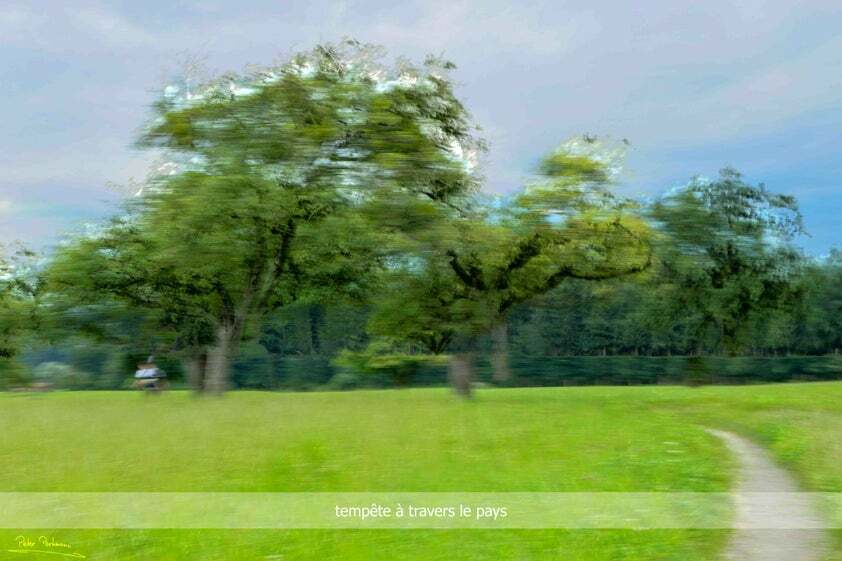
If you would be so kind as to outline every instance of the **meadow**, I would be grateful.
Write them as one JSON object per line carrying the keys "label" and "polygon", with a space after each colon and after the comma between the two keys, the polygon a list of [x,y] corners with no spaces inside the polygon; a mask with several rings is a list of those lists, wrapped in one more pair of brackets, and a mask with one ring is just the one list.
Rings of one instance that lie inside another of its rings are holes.
{"label": "meadow", "polygon": [[[706,426],[733,430],[764,444],[809,490],[842,492],[842,383],[728,387],[602,387],[480,390],[473,401],[457,400],[446,389],[295,393],[233,392],[221,398],[197,398],[183,391],[151,396],[125,392],[58,392],[43,394],[0,394],[0,491],[418,492],[521,491],[728,491],[737,469],[723,444],[704,430]],[[723,530],[73,530],[43,530],[93,560],[385,559],[462,560],[710,560],[719,557],[729,534]],[[21,531],[0,530],[0,551],[11,548]]]}

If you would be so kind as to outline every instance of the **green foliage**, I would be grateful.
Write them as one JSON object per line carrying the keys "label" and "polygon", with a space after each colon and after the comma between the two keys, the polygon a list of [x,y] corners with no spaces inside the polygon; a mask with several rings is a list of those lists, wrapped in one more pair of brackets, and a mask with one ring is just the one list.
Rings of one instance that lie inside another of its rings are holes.
{"label": "green foliage", "polygon": [[71,292],[85,306],[97,305],[106,296],[134,309],[143,309],[156,346],[176,347],[193,356],[208,355],[208,390],[225,389],[227,363],[242,338],[251,339],[268,313],[296,302],[363,297],[369,274],[379,270],[388,251],[384,239],[391,229],[415,230],[424,227],[440,213],[439,204],[476,187],[462,155],[479,148],[466,111],[453,94],[447,74],[448,64],[430,57],[421,67],[403,63],[388,68],[377,49],[351,41],[302,53],[281,65],[242,75],[226,75],[201,87],[198,92],[168,89],[156,107],[157,117],[139,140],[140,147],[166,150],[174,172],[157,176],[130,208],[130,216],[114,221],[95,237],[80,240],[62,251],[47,278],[50,290]]}
{"label": "green foliage", "polygon": [[12,248],[7,256],[7,248],[0,244],[0,359],[11,359],[6,361],[6,367],[10,372],[14,369],[12,360],[19,352],[24,334],[35,329],[37,321],[34,297],[35,291],[35,284],[31,274],[32,262],[35,256],[32,252],[20,247]]}
{"label": "green foliage", "polygon": [[356,370],[347,369],[343,368],[333,375],[327,384],[325,384],[324,389],[334,391],[346,391],[366,387],[367,378],[369,377]]}
{"label": "green foliage", "polygon": [[628,275],[648,269],[651,259],[648,226],[631,203],[618,199],[610,193],[609,184],[616,173],[621,150],[590,138],[567,141],[541,164],[539,179],[508,201],[460,200],[461,206],[421,234],[410,235],[402,259],[392,260],[388,274],[382,277],[384,288],[380,290],[369,325],[372,335],[420,346],[432,354],[443,353],[457,341],[464,347],[502,322],[514,307],[550,291],[568,279],[604,280]]}
{"label": "green foliage", "polygon": [[209,316],[202,308],[203,304],[201,279],[188,273],[179,273],[154,261],[152,242],[132,218],[114,218],[93,236],[80,238],[59,248],[41,278],[42,306],[46,334],[56,341],[83,335],[94,341],[132,347],[133,351],[152,354],[158,349],[172,344],[179,335],[191,339],[206,340],[210,338]]}
{"label": "green foliage", "polygon": [[[120,387],[135,358],[155,353],[180,373],[179,360],[201,369],[197,387],[220,392],[227,387],[278,388],[358,387],[361,379],[347,372],[367,372],[366,385],[441,379],[441,359],[426,357],[506,345],[516,357],[643,355],[668,359],[673,355],[779,355],[836,353],[842,346],[842,259],[838,254],[823,262],[806,259],[791,244],[803,228],[795,199],[745,182],[738,172],[726,168],[714,182],[697,179],[648,206],[614,194],[627,144],[583,135],[565,142],[539,162],[534,179],[512,196],[494,200],[477,195],[476,155],[484,148],[448,76],[452,64],[432,57],[419,66],[403,61],[385,65],[382,50],[352,41],[297,54],[283,64],[240,74],[226,74],[197,87],[186,82],[164,90],[153,117],[137,145],[161,152],[167,162],[118,217],[60,247],[38,280],[22,264],[33,255],[24,251],[0,261],[0,356],[9,365],[20,354],[29,366],[60,360],[89,375],[92,388]],[[534,383],[631,379],[623,366],[606,375],[579,376],[579,365],[566,363],[558,368],[576,373],[567,380],[537,365]],[[737,362],[708,369],[703,360],[668,379],[715,378]],[[795,366],[784,377],[801,375]],[[345,368],[339,377],[331,362]]]}
{"label": "green foliage", "polygon": [[232,378],[237,387],[259,389],[276,389],[274,376],[275,370],[273,356],[262,346],[254,342],[250,342],[243,345],[232,365]]}
{"label": "green foliage", "polygon": [[[347,350],[342,351],[334,361],[335,365],[355,373],[374,374],[384,374],[392,378],[395,384],[399,386],[408,386],[423,366],[442,366],[446,364],[448,357],[439,355],[428,355],[410,354],[403,352],[397,352],[391,344],[381,341],[375,341],[364,350],[356,352]],[[336,383],[348,384],[350,381],[339,379]]]}
{"label": "green foliage", "polygon": [[[799,380],[842,380],[842,360],[833,356],[753,357],[718,357],[680,356],[676,357],[618,356],[540,357],[542,356],[511,356],[510,365],[517,385],[532,386],[591,385],[718,384],[772,383]],[[479,369],[481,378],[487,375],[488,366],[481,364]]]}
{"label": "green foliage", "polygon": [[568,279],[604,280],[636,273],[648,268],[651,258],[648,226],[629,202],[613,197],[607,184],[615,172],[616,154],[592,140],[573,139],[546,160],[542,176],[482,224],[462,226],[459,238],[462,243],[448,251],[451,266],[459,279],[469,288],[483,295],[493,311],[491,315],[493,321],[506,314],[512,306],[549,291]]}
{"label": "green foliage", "polygon": [[673,310],[663,310],[668,317],[691,312],[701,317],[695,338],[700,345],[709,328],[718,332],[719,348],[734,354],[745,346],[745,335],[752,315],[775,309],[797,298],[792,289],[800,264],[800,255],[787,243],[794,234],[801,232],[801,217],[794,199],[787,196],[771,194],[762,186],[751,186],[744,182],[739,173],[725,168],[716,182],[697,180],[654,205],[652,214],[665,236],[659,254],[661,281],[669,296],[664,301]]}
{"label": "green foliage", "polygon": [[607,210],[617,203],[610,188],[622,169],[626,148],[625,144],[584,135],[568,139],[541,161],[538,167],[538,180],[531,183],[515,199],[520,212],[526,212],[534,220],[540,221],[547,216],[568,216],[602,207]]}
{"label": "green foliage", "polygon": [[480,317],[481,312],[473,301],[465,297],[464,291],[453,276],[452,271],[441,260],[431,259],[424,262],[418,262],[416,266],[397,269],[383,276],[383,287],[380,291],[369,320],[368,329],[373,335],[399,344],[403,342],[419,346],[429,353],[438,354],[444,353],[457,336]]}
{"label": "green foliage", "polygon": [[29,371],[20,361],[15,358],[5,357],[0,357],[0,390],[6,390],[25,387],[32,381],[32,377]]}
{"label": "green foliage", "polygon": [[302,391],[316,390],[328,383],[335,374],[335,370],[331,364],[331,359],[325,356],[317,355],[310,356],[299,356],[285,357],[278,361],[277,366],[278,388],[283,389]]}

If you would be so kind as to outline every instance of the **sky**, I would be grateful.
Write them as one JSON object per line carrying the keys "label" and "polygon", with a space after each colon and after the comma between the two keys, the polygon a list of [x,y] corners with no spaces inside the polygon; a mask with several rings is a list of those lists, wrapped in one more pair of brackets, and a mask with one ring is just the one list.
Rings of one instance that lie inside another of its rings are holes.
{"label": "sky", "polygon": [[490,147],[482,167],[488,192],[506,193],[526,182],[538,159],[570,135],[585,133],[629,139],[631,145],[621,190],[628,195],[656,196],[698,175],[712,177],[726,164],[740,169],[750,181],[799,198],[809,235],[798,241],[810,254],[821,255],[842,243],[842,53],[842,3],[838,0],[683,0],[504,2],[484,0],[327,2],[247,1],[4,1],[0,13],[0,243],[20,240],[34,248],[47,249],[63,236],[114,212],[122,193],[120,187],[145,176],[153,157],[130,147],[160,90],[185,58],[201,58],[211,71],[241,70],[248,64],[267,64],[318,44],[348,37],[385,46],[391,55],[421,60],[428,53],[445,56],[456,64],[457,92],[472,113]]}

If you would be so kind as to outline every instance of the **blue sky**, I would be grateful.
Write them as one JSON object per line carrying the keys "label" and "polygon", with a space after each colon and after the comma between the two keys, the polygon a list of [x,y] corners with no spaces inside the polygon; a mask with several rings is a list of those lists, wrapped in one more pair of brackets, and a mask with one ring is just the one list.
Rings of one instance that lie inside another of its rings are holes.
{"label": "blue sky", "polygon": [[187,52],[200,55],[212,71],[239,70],[248,63],[267,64],[294,51],[347,36],[386,46],[391,54],[420,59],[427,53],[443,54],[457,64],[458,91],[474,115],[491,147],[483,167],[489,192],[508,192],[524,182],[538,157],[569,135],[586,132],[631,140],[625,193],[656,195],[698,174],[712,176],[724,165],[735,165],[751,180],[799,197],[810,234],[801,244],[817,255],[842,244],[842,42],[842,1],[709,0],[702,2],[684,0],[507,2],[479,1],[258,2],[145,0],[139,1],[10,2],[0,8],[0,81],[4,93],[0,113],[0,241],[20,240],[44,248],[81,224],[105,216],[121,196],[112,186],[145,177],[151,156],[131,150],[130,144],[149,112],[148,105]]}

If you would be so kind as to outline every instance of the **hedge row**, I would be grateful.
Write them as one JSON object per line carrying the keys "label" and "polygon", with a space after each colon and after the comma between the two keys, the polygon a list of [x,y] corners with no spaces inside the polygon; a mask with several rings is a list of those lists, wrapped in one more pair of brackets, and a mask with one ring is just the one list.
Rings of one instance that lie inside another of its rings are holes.
{"label": "hedge row", "polygon": [[[513,378],[504,385],[517,386],[619,385],[669,384],[736,384],[796,381],[842,380],[842,356],[744,357],[649,357],[617,356],[543,357],[515,355],[509,358]],[[240,357],[233,365],[232,376],[235,387],[270,390],[295,390],[379,388],[397,387],[397,381],[385,373],[374,374],[338,367],[328,358],[319,356],[277,357],[276,356]],[[81,373],[78,379],[50,380],[58,389],[119,389],[128,387],[131,380],[123,367],[116,373]],[[446,366],[425,365],[419,367],[409,382],[411,386],[439,386],[448,384]],[[24,369],[0,362],[0,390],[22,385],[29,377]],[[476,363],[477,381],[491,384],[491,366],[487,356],[479,356]],[[174,387],[186,387],[176,362],[168,365]]]}
{"label": "hedge row", "polygon": [[[736,384],[796,381],[842,380],[842,356],[765,357],[654,357],[612,356],[555,357],[513,356],[509,360],[513,378],[505,385],[520,386],[614,385],[676,384]],[[355,372],[346,368],[338,368],[325,358],[292,357],[278,360],[271,377],[258,384],[239,384],[268,389],[288,389],[293,390],[325,388],[339,389],[394,387],[396,382],[385,375]],[[447,384],[446,366],[425,366],[420,368],[411,381],[412,386],[434,386]],[[491,383],[492,371],[488,357],[481,356],[476,360],[477,381]]]}
{"label": "hedge row", "polygon": [[[800,380],[842,380],[842,356],[825,356],[771,357],[647,357],[621,356],[599,357],[552,357],[512,356],[510,361],[514,385],[531,386],[588,385],[597,384],[628,385],[679,383],[735,384]],[[490,366],[482,361],[479,367],[481,379],[490,379]]]}

